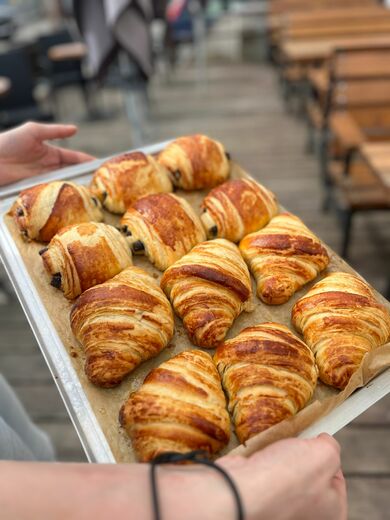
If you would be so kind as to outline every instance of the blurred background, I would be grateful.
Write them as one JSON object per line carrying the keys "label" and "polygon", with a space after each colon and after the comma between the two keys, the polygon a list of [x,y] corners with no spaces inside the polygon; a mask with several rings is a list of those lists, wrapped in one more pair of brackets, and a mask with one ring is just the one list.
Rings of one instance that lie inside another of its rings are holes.
{"label": "blurred background", "polygon": [[[390,295],[390,14],[385,3],[372,0],[81,0],[0,0],[0,131],[30,120],[77,123],[80,132],[64,144],[100,157],[186,134],[204,133],[223,142],[230,155],[259,181],[275,192],[282,204],[297,215],[383,294]],[[0,306],[1,347],[0,370],[16,389],[34,420],[52,436],[60,460],[85,460],[79,441],[16,298],[1,271]],[[390,451],[390,399],[384,399],[336,435],[343,448],[343,461],[349,489],[350,519],[389,519]]]}

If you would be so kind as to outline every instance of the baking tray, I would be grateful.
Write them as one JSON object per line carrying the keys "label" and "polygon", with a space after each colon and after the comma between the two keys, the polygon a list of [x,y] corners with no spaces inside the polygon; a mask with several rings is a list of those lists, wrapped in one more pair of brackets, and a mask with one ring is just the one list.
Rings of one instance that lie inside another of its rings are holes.
{"label": "baking tray", "polygon": [[[96,169],[107,158],[56,171],[26,180],[0,190],[0,256],[48,366],[76,430],[89,461],[101,463],[115,463],[115,458],[84,391],[69,355],[48,315],[39,295],[31,280],[17,247],[4,220],[4,216],[21,190],[39,183],[57,179],[72,180],[84,184],[88,182]],[[312,437],[322,432],[335,433],[390,392],[390,368],[378,376],[364,387],[357,391],[339,406],[325,417],[317,421],[301,433],[300,437]],[[168,143],[164,142],[141,148],[144,153],[156,153]]]}

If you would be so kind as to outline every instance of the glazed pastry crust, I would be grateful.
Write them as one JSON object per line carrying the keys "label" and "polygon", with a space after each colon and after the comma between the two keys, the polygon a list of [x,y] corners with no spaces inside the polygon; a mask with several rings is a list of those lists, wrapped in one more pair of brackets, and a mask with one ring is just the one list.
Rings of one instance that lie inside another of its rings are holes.
{"label": "glazed pastry crust", "polygon": [[118,156],[105,162],[95,173],[90,186],[91,191],[96,195],[103,204],[105,208],[114,213],[123,214],[130,205],[140,198],[147,195],[155,193],[163,193],[172,191],[172,184],[169,177],[169,173],[153,156],[145,154],[141,152],[133,152]]}
{"label": "glazed pastry crust", "polygon": [[247,234],[262,228],[276,215],[278,208],[275,196],[263,186],[251,179],[234,179],[226,182],[212,190],[205,198],[202,204],[204,212],[201,216],[208,238],[225,238],[234,242],[238,242]]}
{"label": "glazed pastry crust", "polygon": [[196,345],[207,348],[215,348],[223,339],[236,318],[244,310],[251,310],[252,298],[250,275],[237,247],[233,244],[224,239],[217,239],[212,241],[204,242],[194,247],[191,252],[178,261],[165,271],[161,281],[161,287],[170,299],[176,313],[182,320],[191,341]]}
{"label": "glazed pastry crust", "polygon": [[386,308],[377,301],[373,293],[367,284],[357,276],[342,272],[336,272],[329,275],[314,285],[294,306],[292,312],[292,321],[297,330],[303,334],[305,341],[311,348],[315,355],[321,380],[328,385],[341,389],[345,388],[352,375],[359,367],[366,353],[373,349],[382,345],[390,339],[390,315]]}
{"label": "glazed pastry crust", "polygon": [[142,242],[143,250],[150,260],[162,272],[192,249],[192,247],[206,239],[205,233],[198,217],[187,201],[173,194],[157,194],[144,197],[136,202],[126,213],[121,220],[121,224],[127,235],[127,239],[132,248],[136,242]]}
{"label": "glazed pastry crust", "polygon": [[49,242],[55,234],[68,225],[92,221],[100,222],[103,218],[100,202],[91,193],[86,187],[69,182],[59,181],[40,184],[22,191],[10,210],[16,224],[24,240],[34,240],[44,242]]}
{"label": "glazed pastry crust", "polygon": [[209,355],[203,351],[192,350],[181,353],[151,371],[138,391],[132,393],[120,412],[120,422],[130,437],[136,453],[140,461],[147,462],[164,452],[174,452],[183,453],[195,450],[203,450],[211,455],[216,453],[228,444],[230,434],[230,422],[226,407],[226,403],[218,373]]}
{"label": "glazed pastry crust", "polygon": [[294,415],[306,405],[312,397],[317,382],[317,370],[314,357],[309,347],[291,333],[286,326],[275,323],[264,323],[244,329],[238,336],[223,343],[217,348],[214,359],[222,379],[223,386],[228,397],[228,408],[232,415],[236,433],[241,443],[285,419]]}
{"label": "glazed pastry crust", "polygon": [[293,294],[307,283],[317,277],[320,272],[326,268],[329,262],[329,257],[325,247],[321,243],[319,239],[307,228],[299,218],[289,213],[283,213],[273,218],[269,224],[261,230],[246,236],[240,243],[240,250],[257,282],[257,294],[261,300],[270,305],[278,305],[287,302]]}
{"label": "glazed pastry crust", "polygon": [[168,344],[174,334],[174,324],[171,306],[155,280],[142,269],[131,266],[110,280],[91,288],[82,294],[72,309],[70,317],[72,331],[79,342],[83,345],[86,357],[85,371],[90,381],[96,385],[106,388],[116,386],[141,363],[159,354]]}
{"label": "glazed pastry crust", "polygon": [[52,277],[56,277],[61,282],[58,287],[62,290],[66,298],[73,299],[92,286],[102,283],[111,278],[127,267],[132,264],[131,251],[125,239],[118,230],[112,226],[101,223],[84,223],[65,228],[52,238],[48,246],[40,253],[46,270]]}
{"label": "glazed pastry crust", "polygon": [[171,172],[171,177],[174,185],[185,190],[193,190],[211,188],[223,182],[228,178],[230,171],[230,165],[223,145],[219,142],[211,139],[204,135],[198,134],[179,138],[169,144],[158,156],[158,161]]}

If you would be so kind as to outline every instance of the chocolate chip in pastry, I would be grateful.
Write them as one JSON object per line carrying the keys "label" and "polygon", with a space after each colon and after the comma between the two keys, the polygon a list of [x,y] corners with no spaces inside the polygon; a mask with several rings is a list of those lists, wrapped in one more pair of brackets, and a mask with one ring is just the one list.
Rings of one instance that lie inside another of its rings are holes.
{"label": "chocolate chip in pastry", "polygon": [[120,421],[131,439],[133,447],[140,461],[147,462],[157,456],[167,452],[184,453],[195,450],[203,450],[213,456],[228,444],[230,435],[230,422],[226,407],[225,398],[218,373],[208,353],[195,350],[180,353],[151,371],[140,388],[130,395],[120,412]]}
{"label": "chocolate chip in pastry", "polygon": [[125,214],[121,221],[122,229],[134,253],[146,254],[151,262],[160,270],[164,270],[189,251],[198,243],[206,239],[205,233],[198,217],[187,201],[173,194],[157,194],[144,197],[133,204]]}
{"label": "chocolate chip in pastry", "polygon": [[70,319],[73,333],[83,346],[86,355],[85,372],[92,383],[102,387],[112,387],[117,385],[141,363],[159,354],[168,344],[174,333],[173,313],[170,304],[155,279],[138,267],[130,266],[113,278],[84,292],[72,309]]}
{"label": "chocolate chip in pastry", "polygon": [[341,389],[345,388],[354,372],[358,369],[366,353],[390,340],[390,315],[387,309],[377,301],[370,287],[360,278],[352,274],[341,272],[336,272],[330,274],[316,284],[301,298],[295,304],[292,311],[292,321],[297,330],[303,334],[305,341],[311,348],[315,355],[321,380],[328,385]]}
{"label": "chocolate chip in pastry", "polygon": [[55,234],[68,225],[92,221],[101,221],[103,217],[100,203],[86,187],[77,185],[71,182],[55,181],[47,183],[39,184],[31,188],[22,191],[10,210],[16,224],[24,239],[45,242],[49,242]]}
{"label": "chocolate chip in pastry", "polygon": [[54,236],[47,247],[40,252],[45,268],[51,277],[51,285],[62,290],[66,298],[73,299],[92,286],[102,283],[111,278],[127,267],[132,264],[131,251],[125,239],[119,231],[112,226],[101,223],[85,223],[67,227]]}
{"label": "chocolate chip in pastry", "polygon": [[266,227],[243,238],[239,246],[241,252],[257,282],[257,295],[266,303],[270,305],[278,305],[287,302],[293,294],[311,280],[315,279],[320,272],[326,268],[329,262],[329,257],[326,249],[321,242],[303,223],[298,217],[288,213],[284,213],[274,217]]}
{"label": "chocolate chip in pastry", "polygon": [[90,186],[91,190],[100,200],[106,209],[114,213],[123,214],[130,205],[140,198],[146,195],[157,193],[172,192],[172,186],[168,170],[163,166],[151,155],[147,155],[141,152],[131,152],[110,159],[100,166],[100,167],[95,173]]}

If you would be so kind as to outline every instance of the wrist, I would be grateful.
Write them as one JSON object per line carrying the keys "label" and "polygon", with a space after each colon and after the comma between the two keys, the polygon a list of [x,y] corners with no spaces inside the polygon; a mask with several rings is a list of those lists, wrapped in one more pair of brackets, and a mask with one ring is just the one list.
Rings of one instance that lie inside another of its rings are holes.
{"label": "wrist", "polygon": [[160,509],[163,518],[171,520],[200,520],[232,520],[236,518],[236,504],[231,490],[221,475],[211,468],[196,466],[186,466],[160,466],[157,471],[157,486]]}

